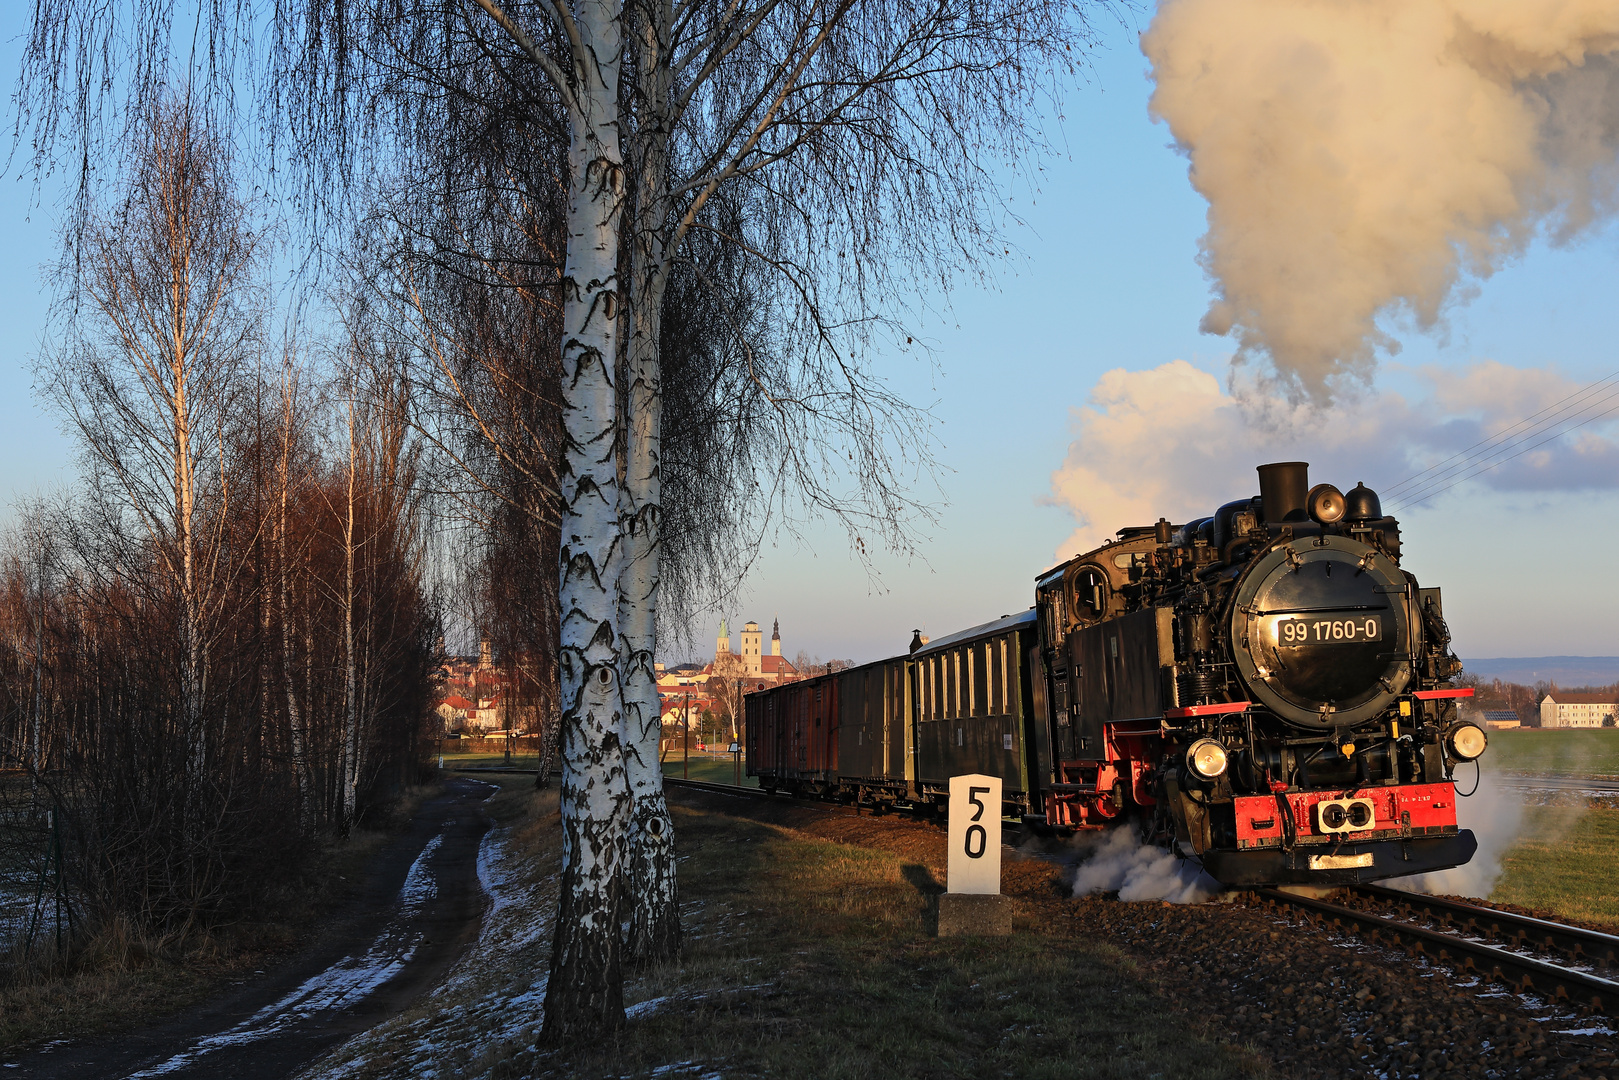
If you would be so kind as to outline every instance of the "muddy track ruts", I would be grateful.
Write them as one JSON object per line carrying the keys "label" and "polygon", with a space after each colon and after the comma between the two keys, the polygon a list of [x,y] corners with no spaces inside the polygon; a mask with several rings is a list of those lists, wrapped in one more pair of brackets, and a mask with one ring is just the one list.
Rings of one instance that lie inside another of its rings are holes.
{"label": "muddy track ruts", "polygon": [[476,871],[480,844],[491,823],[483,804],[492,792],[491,784],[455,777],[446,782],[444,793],[422,804],[406,833],[390,843],[375,861],[359,898],[337,915],[305,951],[261,976],[226,990],[212,1000],[150,1027],[110,1037],[50,1044],[0,1058],[6,1080],[35,1077],[57,1080],[128,1080],[231,1077],[235,1080],[277,1080],[292,1074],[341,1041],[396,1014],[437,983],[477,934],[486,902]]}

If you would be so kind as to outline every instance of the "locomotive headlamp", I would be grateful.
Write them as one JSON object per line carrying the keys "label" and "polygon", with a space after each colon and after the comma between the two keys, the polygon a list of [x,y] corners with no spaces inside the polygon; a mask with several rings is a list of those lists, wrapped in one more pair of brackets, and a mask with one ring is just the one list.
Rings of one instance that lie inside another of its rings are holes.
{"label": "locomotive headlamp", "polygon": [[1188,748],[1186,759],[1188,767],[1195,775],[1204,780],[1213,780],[1223,774],[1227,767],[1228,757],[1224,746],[1216,740],[1204,738],[1195,742]]}
{"label": "locomotive headlamp", "polygon": [[1309,516],[1321,524],[1332,524],[1342,519],[1346,512],[1346,501],[1344,495],[1332,484],[1318,484],[1309,490],[1306,499],[1306,506]]}
{"label": "locomotive headlamp", "polygon": [[1445,739],[1452,756],[1460,760],[1469,761],[1476,759],[1483,753],[1487,745],[1487,738],[1483,729],[1473,723],[1460,723],[1450,729]]}

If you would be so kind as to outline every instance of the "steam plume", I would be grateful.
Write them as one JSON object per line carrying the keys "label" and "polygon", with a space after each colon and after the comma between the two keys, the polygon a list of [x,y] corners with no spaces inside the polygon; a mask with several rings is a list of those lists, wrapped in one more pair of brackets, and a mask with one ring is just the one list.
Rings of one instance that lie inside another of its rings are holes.
{"label": "steam plume", "polygon": [[1116,890],[1123,901],[1161,899],[1174,903],[1199,903],[1219,891],[1222,887],[1195,864],[1181,860],[1170,852],[1141,843],[1130,827],[1120,826],[1105,832],[1088,858],[1077,867],[1073,884],[1073,896]]}
{"label": "steam plume", "polygon": [[[1504,857],[1524,836],[1526,828],[1524,805],[1519,794],[1504,787],[1493,772],[1483,771],[1472,797],[1457,799],[1458,825],[1473,831],[1479,846],[1472,860],[1459,867],[1385,882],[1390,886],[1430,894],[1488,898],[1502,875]],[[1465,767],[1457,778],[1458,788],[1466,789]]]}
{"label": "steam plume", "polygon": [[1239,359],[1268,358],[1288,387],[1322,400],[1342,378],[1369,380],[1377,349],[1398,350],[1378,319],[1409,317],[1426,330],[1440,323],[1446,302],[1466,293],[1465,281],[1487,276],[1541,233],[1563,242],[1614,211],[1619,147],[1619,3],[1594,0],[1164,0],[1142,43],[1157,83],[1150,105],[1191,160],[1191,183],[1210,203],[1201,257],[1218,294],[1202,323],[1206,332],[1237,335]]}

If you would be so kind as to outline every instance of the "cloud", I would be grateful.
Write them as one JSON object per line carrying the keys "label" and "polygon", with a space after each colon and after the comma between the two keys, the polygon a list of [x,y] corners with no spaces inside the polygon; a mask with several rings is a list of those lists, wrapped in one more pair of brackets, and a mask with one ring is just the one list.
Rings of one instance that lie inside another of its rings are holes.
{"label": "cloud", "polygon": [[1394,512],[1460,484],[1481,484],[1499,490],[1562,491],[1619,488],[1619,380],[1583,385],[1546,369],[1517,368],[1487,360],[1461,370],[1427,367],[1406,373],[1420,393],[1412,399],[1390,389],[1344,394],[1328,405],[1293,401],[1273,384],[1235,367],[1231,387],[1181,359],[1145,371],[1109,370],[1095,384],[1085,405],[1071,411],[1074,437],[1062,466],[1052,475],[1051,501],[1072,511],[1077,527],[1056,553],[1059,560],[1096,547],[1121,527],[1151,524],[1163,515],[1177,524],[1212,513],[1220,504],[1257,492],[1256,465],[1281,460],[1310,460],[1312,480],[1349,488],[1361,480],[1381,493],[1385,510]]}
{"label": "cloud", "polygon": [[1320,399],[1370,381],[1378,349],[1394,354],[1399,344],[1379,326],[1379,319],[1410,320],[1425,330],[1440,326],[1445,310],[1540,234],[1562,242],[1614,214],[1619,186],[1619,4],[1606,0],[1165,0],[1141,43],[1157,84],[1150,105],[1190,159],[1191,184],[1210,202],[1201,258],[1217,294],[1202,323],[1205,331],[1237,336],[1239,361],[1267,360],[1290,394]]}

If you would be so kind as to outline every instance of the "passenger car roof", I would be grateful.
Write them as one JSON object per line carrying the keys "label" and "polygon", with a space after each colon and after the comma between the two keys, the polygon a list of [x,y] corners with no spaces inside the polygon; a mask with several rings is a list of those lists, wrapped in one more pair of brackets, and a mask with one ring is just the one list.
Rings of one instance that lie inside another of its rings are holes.
{"label": "passenger car roof", "polygon": [[1035,608],[1030,609],[942,637],[931,641],[913,655],[919,657],[981,637],[998,635],[1035,622],[1037,618]]}

